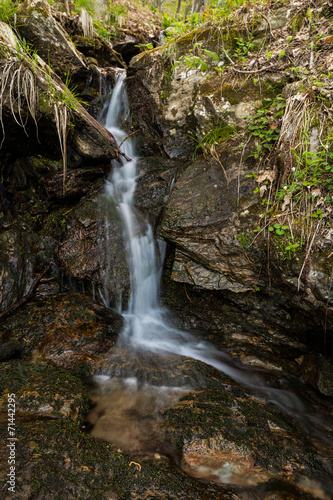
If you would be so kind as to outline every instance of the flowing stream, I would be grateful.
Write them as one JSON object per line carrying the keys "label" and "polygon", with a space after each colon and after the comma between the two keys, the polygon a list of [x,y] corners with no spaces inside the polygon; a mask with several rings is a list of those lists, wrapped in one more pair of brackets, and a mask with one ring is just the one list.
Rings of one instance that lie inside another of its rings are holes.
{"label": "flowing stream", "polygon": [[191,333],[177,329],[168,321],[168,311],[159,305],[159,293],[162,263],[163,252],[160,245],[159,256],[157,253],[152,228],[148,223],[143,224],[133,204],[133,199],[136,182],[136,170],[137,160],[134,143],[131,137],[124,141],[128,134],[119,128],[118,121],[126,100],[126,93],[124,88],[125,72],[119,75],[114,88],[107,114],[105,126],[112,134],[116,140],[118,145],[122,143],[121,149],[132,161],[116,162],[110,176],[106,182],[105,190],[110,199],[117,204],[124,228],[124,238],[130,275],[131,295],[128,310],[122,313],[125,319],[125,325],[119,340],[119,344],[136,351],[165,354],[176,354],[204,362],[216,368],[243,385],[264,393],[267,399],[271,400],[286,410],[305,411],[305,407],[298,398],[289,392],[262,386],[255,375],[245,368],[238,367],[229,356],[210,345],[195,338]]}
{"label": "flowing stream", "polygon": [[[128,134],[120,128],[119,117],[123,116],[126,102],[126,93],[124,88],[125,72],[119,74],[113,91],[106,118],[105,126],[113,135],[121,149],[130,159],[114,162],[114,167],[106,183],[105,193],[118,208],[123,225],[125,246],[130,275],[131,294],[128,309],[122,312],[125,320],[125,325],[118,341],[118,349],[131,353],[146,355],[156,358],[160,356],[182,356],[203,362],[218,369],[260,397],[275,404],[285,412],[325,432],[325,425],[316,417],[308,413],[308,406],[290,391],[269,387],[260,375],[236,363],[226,354],[220,351],[210,344],[197,339],[193,334],[175,328],[169,319],[167,310],[159,305],[159,293],[164,246],[155,242],[152,229],[148,223],[143,221],[133,204],[133,196],[135,192],[137,159],[133,137],[126,138]],[[150,385],[139,388],[135,377],[124,378],[120,381],[115,379],[113,373],[106,373],[96,378],[102,390],[103,398],[112,394],[112,400],[105,404],[113,408],[118,405],[124,409],[124,414],[139,401],[141,406],[145,400],[145,412],[157,414],[160,409],[168,405],[190,389],[185,387],[154,387]],[[117,442],[117,435],[125,433],[126,419],[120,418],[117,426],[112,411],[105,423],[114,430],[110,439]],[[103,433],[96,429],[95,435],[103,438]],[[98,419],[97,413],[91,420],[94,425]],[[130,442],[126,444],[135,448],[136,444]],[[147,435],[152,430],[148,428]]]}

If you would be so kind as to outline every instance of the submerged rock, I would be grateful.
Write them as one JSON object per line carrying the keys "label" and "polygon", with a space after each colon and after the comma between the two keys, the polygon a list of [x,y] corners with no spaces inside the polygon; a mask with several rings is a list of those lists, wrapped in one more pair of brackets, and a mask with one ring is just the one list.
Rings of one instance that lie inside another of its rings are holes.
{"label": "submerged rock", "polygon": [[[215,377],[211,378],[210,389],[186,395],[173,407],[162,412],[166,439],[171,443],[185,471],[194,476],[211,480],[224,484],[231,484],[241,486],[261,485],[263,492],[273,480],[287,481],[302,490],[303,478],[310,478],[309,482],[320,480],[325,490],[330,483],[328,471],[331,467],[325,461],[327,452],[320,448],[318,452],[300,425],[278,408],[250,396],[246,391],[217,373]],[[326,448],[330,447],[327,441]]]}

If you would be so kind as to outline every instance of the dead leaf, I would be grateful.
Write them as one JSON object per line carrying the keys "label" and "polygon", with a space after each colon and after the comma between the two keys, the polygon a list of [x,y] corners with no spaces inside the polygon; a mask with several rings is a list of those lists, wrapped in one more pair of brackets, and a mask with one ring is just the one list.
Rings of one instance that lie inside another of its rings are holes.
{"label": "dead leaf", "polygon": [[284,200],[282,206],[282,211],[284,211],[287,207],[288,205],[289,207],[292,196],[291,194],[286,194],[284,198]]}
{"label": "dead leaf", "polygon": [[275,178],[275,174],[273,170],[266,170],[268,171],[263,171],[259,173],[259,175],[255,178],[256,182],[261,183],[265,181],[273,182],[274,178]]}
{"label": "dead leaf", "polygon": [[261,198],[267,190],[267,185],[262,185],[261,187],[260,185],[259,192]]}

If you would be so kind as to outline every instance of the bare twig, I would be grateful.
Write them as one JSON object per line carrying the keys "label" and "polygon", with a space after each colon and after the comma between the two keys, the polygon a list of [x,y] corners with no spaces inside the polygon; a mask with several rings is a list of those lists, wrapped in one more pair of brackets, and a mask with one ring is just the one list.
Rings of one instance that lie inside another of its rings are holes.
{"label": "bare twig", "polygon": [[140,131],[138,130],[136,130],[124,138],[122,142],[119,145],[116,151],[115,152],[118,157],[119,154],[123,156],[128,160],[126,161],[130,161],[127,156],[123,153],[119,151],[123,143],[130,137]]}
{"label": "bare twig", "polygon": [[267,71],[274,71],[278,72],[283,71],[286,69],[285,67],[281,68],[277,68],[271,65],[255,70],[241,70],[234,67],[235,66],[235,62],[231,59],[226,50],[223,47],[223,50],[227,58],[233,66],[233,70],[239,73],[246,74],[254,74],[261,73]]}
{"label": "bare twig", "polygon": [[269,20],[264,14],[260,13],[261,17],[266,20],[267,23],[269,27],[270,34],[273,39],[275,39],[275,37],[272,32],[272,28],[271,24]]}
{"label": "bare twig", "polygon": [[300,282],[302,274],[304,270],[304,268],[308,260],[314,241],[315,238],[318,232],[321,223],[320,221],[317,225],[316,229],[312,237],[312,239],[309,245],[301,270],[298,277],[298,284],[297,289],[299,292],[300,286]]}

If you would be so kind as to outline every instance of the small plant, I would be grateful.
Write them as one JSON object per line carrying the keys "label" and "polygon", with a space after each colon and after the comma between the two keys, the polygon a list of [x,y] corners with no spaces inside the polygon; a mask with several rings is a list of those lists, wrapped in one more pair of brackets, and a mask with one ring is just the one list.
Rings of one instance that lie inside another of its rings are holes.
{"label": "small plant", "polygon": [[239,59],[246,60],[245,56],[255,48],[255,46],[250,40],[246,40],[241,38],[235,38],[235,40],[237,47],[234,55]]}
{"label": "small plant", "polygon": [[135,47],[142,48],[144,52],[145,51],[151,50],[155,47],[150,43],[146,43],[148,44],[139,44],[135,45]]}
{"label": "small plant", "polygon": [[300,245],[299,243],[294,243],[290,242],[285,248],[285,249],[288,253],[289,254],[289,258],[292,258],[296,252]]}
{"label": "small plant", "polygon": [[279,138],[280,130],[275,120],[283,115],[286,104],[285,100],[280,94],[273,100],[268,100],[264,101],[263,107],[259,109],[255,115],[250,120],[248,126],[248,130],[251,135],[256,137],[260,140],[256,151],[253,155],[256,159],[264,154],[268,153]]}
{"label": "small plant", "polygon": [[[0,124],[3,136],[0,145],[1,148],[5,139],[5,131],[2,114],[3,106],[6,99],[8,99],[12,115],[16,123],[23,128],[27,136],[26,126],[29,115],[31,116],[37,128],[37,121],[36,117],[38,100],[37,97],[38,93],[36,85],[34,71],[36,70],[37,60],[36,52],[32,52],[29,45],[23,40],[16,39],[16,50],[14,55],[12,55],[4,49],[5,63],[2,68],[2,75],[0,85]],[[28,111],[24,119],[22,111],[27,107]]]}
{"label": "small plant", "polygon": [[74,0],[75,12],[79,13],[80,14],[82,10],[83,9],[92,16],[94,15],[95,11],[94,2],[91,0]]}
{"label": "small plant", "polygon": [[116,36],[116,30],[111,26],[112,27],[108,26],[107,27],[100,21],[93,20],[94,30],[97,32],[98,36],[104,40],[109,41]]}
{"label": "small plant", "polygon": [[289,230],[289,226],[282,226],[278,223],[275,223],[274,226],[271,226],[267,229],[271,232],[275,234],[280,236],[284,234],[285,234],[285,232]]}
{"label": "small plant", "polygon": [[225,141],[237,133],[237,129],[231,126],[227,126],[222,122],[214,125],[210,124],[211,128],[202,138],[194,137],[190,137],[197,142],[194,152],[194,157],[200,149],[204,155],[208,155],[212,154],[212,149],[216,145],[220,143]]}

